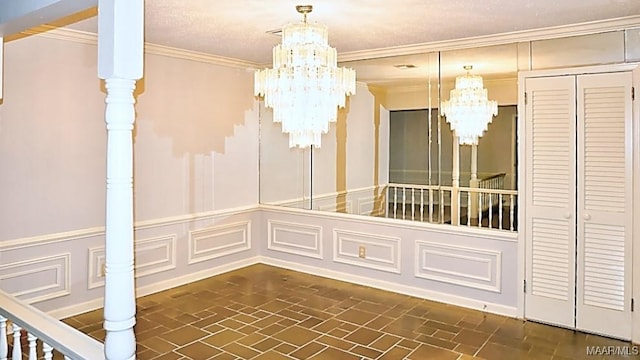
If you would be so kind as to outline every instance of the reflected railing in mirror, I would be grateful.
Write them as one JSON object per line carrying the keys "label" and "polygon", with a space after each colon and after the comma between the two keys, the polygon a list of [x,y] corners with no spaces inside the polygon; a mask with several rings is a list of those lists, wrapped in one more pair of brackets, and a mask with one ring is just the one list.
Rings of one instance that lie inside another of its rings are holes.
{"label": "reflected railing in mirror", "polygon": [[492,177],[490,181],[480,181],[478,187],[460,187],[437,185],[423,185],[390,183],[387,187],[387,203],[385,216],[390,218],[444,224],[500,230],[513,232],[517,231],[517,190],[507,190],[502,188],[500,179],[505,179],[501,177]]}

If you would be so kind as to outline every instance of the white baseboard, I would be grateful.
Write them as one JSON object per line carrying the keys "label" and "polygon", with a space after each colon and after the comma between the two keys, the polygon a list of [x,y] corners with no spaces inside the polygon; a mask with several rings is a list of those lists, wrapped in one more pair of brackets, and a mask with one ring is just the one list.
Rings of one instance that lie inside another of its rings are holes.
{"label": "white baseboard", "polygon": [[449,304],[486,312],[511,317],[518,317],[518,312],[516,307],[508,306],[500,304],[491,303],[464,297],[423,289],[376,279],[344,273],[332,270],[285,261],[266,257],[260,257],[260,263],[329,278],[384,290],[425,299]]}
{"label": "white baseboard", "polygon": [[[252,257],[223,265],[177,277],[172,278],[152,284],[140,287],[136,289],[136,297],[140,297],[152,294],[200,280],[217,275],[238,269],[259,263],[261,259],[260,257]],[[102,297],[97,299],[63,308],[53,310],[47,313],[57,319],[62,319],[97,309],[102,308],[104,304]]]}
{"label": "white baseboard", "polygon": [[259,263],[260,257],[253,257],[229,263],[205,270],[162,281],[149,285],[141,287],[136,290],[136,297],[140,297],[152,294],[186,284],[224,273]]}
{"label": "white baseboard", "polygon": [[[141,287],[136,290],[137,298],[176,287],[255,264],[260,263],[333,279],[371,287],[440,302],[495,314],[512,317],[518,317],[517,308],[458,296],[409,286],[341,272],[260,256],[256,256],[202,271],[189,274]],[[61,319],[97,309],[103,307],[103,298],[98,298],[90,301],[51,311],[48,314],[60,320]]]}
{"label": "white baseboard", "polygon": [[100,298],[62,308],[57,309],[47,312],[47,314],[59,320],[87,312],[95,310],[104,306],[104,300],[101,296]]}

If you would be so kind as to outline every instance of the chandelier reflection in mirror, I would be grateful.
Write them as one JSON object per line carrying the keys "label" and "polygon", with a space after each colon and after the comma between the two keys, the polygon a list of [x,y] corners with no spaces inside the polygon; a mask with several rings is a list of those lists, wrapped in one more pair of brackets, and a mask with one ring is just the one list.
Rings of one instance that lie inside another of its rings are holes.
{"label": "chandelier reflection in mirror", "polygon": [[311,146],[321,147],[321,135],[329,131],[330,123],[337,121],[337,108],[345,106],[346,97],[355,93],[355,73],[353,69],[337,67],[337,50],[328,45],[328,31],[324,25],[307,23],[307,14],[312,11],[312,5],[296,6],[296,10],[304,16],[303,22],[285,25],[282,30],[282,43],[273,49],[273,68],[255,71],[255,95],[264,97],[265,105],[273,109],[273,121],[282,123],[282,131],[289,134],[289,146],[303,148]]}
{"label": "chandelier reflection in mirror", "polygon": [[442,102],[442,115],[446,116],[446,121],[450,123],[452,129],[459,138],[459,143],[469,145],[477,144],[479,139],[487,129],[488,125],[497,114],[498,110],[497,101],[488,100],[488,95],[487,91],[483,86],[483,80],[481,76],[473,75],[469,74],[473,66],[467,65],[463,67],[467,72],[465,75],[456,77],[455,88],[450,91],[450,100]]}

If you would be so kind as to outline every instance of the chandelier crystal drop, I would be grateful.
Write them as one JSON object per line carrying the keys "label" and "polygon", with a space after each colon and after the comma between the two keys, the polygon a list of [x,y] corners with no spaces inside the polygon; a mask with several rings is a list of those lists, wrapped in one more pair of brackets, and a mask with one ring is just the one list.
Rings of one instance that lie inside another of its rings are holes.
{"label": "chandelier crystal drop", "polygon": [[468,145],[477,144],[479,139],[487,129],[493,118],[498,112],[498,106],[496,101],[488,100],[488,96],[487,89],[483,88],[483,80],[481,76],[473,75],[470,74],[471,66],[468,65],[463,67],[467,72],[465,75],[456,77],[455,88],[450,91],[450,99],[441,103],[442,114],[446,117],[446,121],[450,123],[452,129],[459,138],[459,143]]}
{"label": "chandelier crystal drop", "polygon": [[282,43],[273,48],[273,67],[255,71],[254,96],[263,96],[266,106],[273,109],[273,121],[282,123],[282,131],[289,134],[289,146],[303,148],[311,146],[321,147],[321,134],[327,133],[331,122],[337,122],[337,108],[345,106],[347,96],[355,94],[356,75],[354,69],[337,67],[337,50],[328,45],[328,31],[324,25],[307,23],[307,15],[312,9],[311,5],[295,6],[298,12],[305,16],[302,22],[285,25],[282,30]]}

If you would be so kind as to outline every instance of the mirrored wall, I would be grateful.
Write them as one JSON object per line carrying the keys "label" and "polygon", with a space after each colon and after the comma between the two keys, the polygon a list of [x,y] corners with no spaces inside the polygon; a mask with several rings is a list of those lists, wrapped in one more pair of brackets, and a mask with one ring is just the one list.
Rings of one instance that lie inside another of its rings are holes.
{"label": "mirrored wall", "polygon": [[[456,180],[458,186],[468,187],[475,181],[501,176],[500,189],[517,191],[517,131],[518,71],[630,62],[640,60],[640,33],[637,28],[587,35],[504,44],[343,62],[339,65],[356,69],[358,84],[356,94],[348,99],[347,106],[339,111],[338,120],[322,138],[322,147],[303,150],[288,148],[288,136],[281,133],[280,125],[272,122],[270,109],[260,108],[260,202],[266,204],[376,216],[389,216],[394,196],[413,196],[412,204],[429,202],[424,193],[389,193],[389,184],[404,184],[426,186],[451,186]],[[449,99],[456,77],[465,74],[464,66],[472,66],[470,74],[482,76],[489,99],[497,101],[498,111],[475,148],[469,145],[457,146],[450,125],[440,113],[441,102]],[[472,200],[460,197],[457,201],[470,206]]]}

